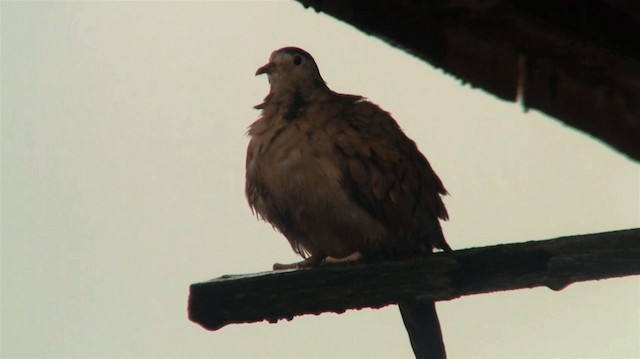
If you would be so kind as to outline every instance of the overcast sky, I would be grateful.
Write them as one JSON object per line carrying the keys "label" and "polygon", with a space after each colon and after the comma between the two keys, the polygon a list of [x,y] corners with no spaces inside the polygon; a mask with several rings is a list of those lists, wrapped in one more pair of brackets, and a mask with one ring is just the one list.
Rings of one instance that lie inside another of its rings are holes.
{"label": "overcast sky", "polygon": [[[1,357],[409,357],[413,355],[396,307],[299,317],[290,322],[233,325],[211,333],[187,320],[188,285],[220,276],[269,270],[272,263],[298,260],[284,238],[252,215],[243,196],[246,129],[260,114],[252,108],[268,93],[267,78],[252,76],[274,49],[294,44],[312,53],[328,85],[336,91],[363,95],[392,113],[409,136],[416,141],[452,194],[445,201],[452,219],[443,226],[449,244],[456,249],[637,227],[640,223],[640,167],[594,139],[532,110],[525,114],[517,104],[503,102],[345,24],[293,2],[2,2],[1,7],[1,232]],[[447,350],[451,358],[489,357],[640,358],[640,288],[638,276],[572,285],[558,293],[545,288],[472,296],[438,304]]]}

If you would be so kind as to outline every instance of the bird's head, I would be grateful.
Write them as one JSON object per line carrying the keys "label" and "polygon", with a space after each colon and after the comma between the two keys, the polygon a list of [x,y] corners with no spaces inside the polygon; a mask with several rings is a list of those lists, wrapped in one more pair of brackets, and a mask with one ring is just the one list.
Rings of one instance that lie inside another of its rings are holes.
{"label": "bird's head", "polygon": [[320,74],[317,66],[312,56],[304,50],[294,47],[286,47],[277,50],[272,53],[268,63],[261,67],[256,71],[256,75],[267,74],[272,93],[295,91],[299,93],[308,93],[317,89],[325,89],[325,84]]}

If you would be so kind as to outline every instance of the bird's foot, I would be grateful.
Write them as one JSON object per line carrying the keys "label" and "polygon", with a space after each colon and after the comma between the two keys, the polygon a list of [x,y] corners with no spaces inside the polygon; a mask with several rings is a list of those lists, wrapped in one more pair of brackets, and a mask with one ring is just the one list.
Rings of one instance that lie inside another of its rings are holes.
{"label": "bird's foot", "polygon": [[324,259],[324,263],[327,264],[339,264],[352,263],[357,262],[362,259],[363,255],[360,251],[357,251],[347,256],[339,258],[333,257],[327,257]]}
{"label": "bird's foot", "polygon": [[306,258],[302,261],[294,263],[285,264],[277,263],[273,264],[273,270],[281,270],[294,269],[307,268],[317,266],[322,262],[322,258],[315,256],[310,257]]}

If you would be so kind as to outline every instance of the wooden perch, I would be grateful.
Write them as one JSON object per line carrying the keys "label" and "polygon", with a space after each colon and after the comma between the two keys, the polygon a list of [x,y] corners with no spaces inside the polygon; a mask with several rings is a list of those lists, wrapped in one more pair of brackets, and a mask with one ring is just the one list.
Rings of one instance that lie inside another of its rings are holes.
{"label": "wooden perch", "polygon": [[560,290],[575,282],[640,274],[640,228],[603,233],[572,236],[549,240],[509,244],[455,251],[451,253],[438,253],[420,258],[369,264],[348,265],[242,275],[227,275],[208,282],[191,284],[188,305],[189,319],[209,330],[216,330],[228,324],[264,321],[275,322],[281,319],[290,319],[298,315],[328,312],[342,313],[348,309],[377,308],[396,303],[404,299],[419,296],[435,300],[450,300],[465,295],[546,286],[554,290]]}

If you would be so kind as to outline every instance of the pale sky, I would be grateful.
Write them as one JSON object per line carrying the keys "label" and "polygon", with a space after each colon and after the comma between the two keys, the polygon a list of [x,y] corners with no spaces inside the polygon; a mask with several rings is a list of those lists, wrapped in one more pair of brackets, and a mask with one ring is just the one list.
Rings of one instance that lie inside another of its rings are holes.
{"label": "pale sky", "polygon": [[[328,85],[336,91],[363,95],[390,111],[431,162],[452,195],[444,199],[452,219],[443,226],[448,242],[456,249],[638,227],[640,223],[640,166],[594,139],[534,111],[524,113],[518,105],[504,102],[345,24],[293,2],[1,2],[1,357],[312,357],[333,358],[413,356],[397,307],[300,317],[290,322],[231,325],[212,333],[187,320],[188,285],[220,276],[269,270],[272,263],[297,260],[284,237],[252,215],[243,196],[246,127],[260,115],[253,108],[268,92],[267,78],[252,76],[274,49],[291,45],[307,49],[315,58]],[[451,358],[640,358],[640,288],[638,276],[572,285],[558,293],[545,288],[471,296],[437,304],[447,349]]]}

